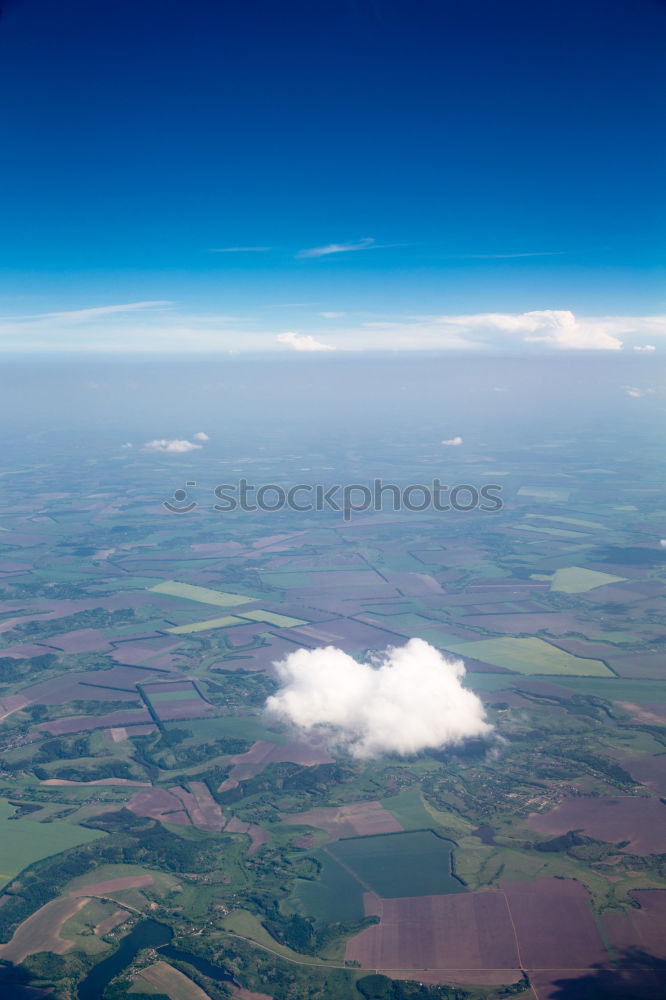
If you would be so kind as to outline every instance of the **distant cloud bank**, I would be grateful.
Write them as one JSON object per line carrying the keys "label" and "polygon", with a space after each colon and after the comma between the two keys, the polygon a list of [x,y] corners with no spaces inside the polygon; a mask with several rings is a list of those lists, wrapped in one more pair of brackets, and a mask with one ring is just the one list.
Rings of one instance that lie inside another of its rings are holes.
{"label": "distant cloud bank", "polygon": [[[371,319],[341,310],[312,311],[310,329],[304,332],[276,332],[277,316],[232,316],[220,313],[189,311],[169,300],[147,300],[69,310],[0,317],[0,353],[53,352],[187,354],[258,353],[274,350],[276,343],[300,352],[425,351],[503,352],[527,354],[567,351],[619,352],[623,350],[649,355],[659,351],[666,336],[666,315],[640,316],[578,316],[569,310],[536,310],[512,313],[426,314],[377,316]],[[311,255],[370,248],[375,242],[363,241],[359,244],[335,244],[306,252]],[[325,342],[319,341],[319,330],[326,326]]]}

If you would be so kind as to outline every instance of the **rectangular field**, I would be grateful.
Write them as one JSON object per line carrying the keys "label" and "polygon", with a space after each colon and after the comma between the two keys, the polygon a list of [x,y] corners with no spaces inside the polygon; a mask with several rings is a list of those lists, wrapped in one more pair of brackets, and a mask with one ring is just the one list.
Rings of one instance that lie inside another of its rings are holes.
{"label": "rectangular field", "polygon": [[201,697],[195,685],[188,681],[180,681],[172,683],[166,682],[143,686],[143,693],[148,700],[153,711],[160,721],[167,721],[177,719],[204,717],[213,713],[215,708]]}
{"label": "rectangular field", "polygon": [[366,929],[348,942],[345,959],[358,961],[363,968],[373,968],[386,972],[392,970],[444,970],[448,969],[485,970],[520,969],[520,963],[506,900],[503,893],[494,891],[451,895],[430,895],[378,900],[370,894],[365,895],[366,912],[379,914],[381,922]]}
{"label": "rectangular field", "polygon": [[179,635],[185,635],[213,629],[224,628],[235,625],[239,625],[244,623],[245,619],[236,616],[228,615],[180,626],[175,626],[168,629],[170,634]]}
{"label": "rectangular field", "polygon": [[523,674],[547,674],[581,676],[613,677],[612,673],[602,661],[574,656],[537,637],[502,637],[498,638],[450,644],[446,648],[463,657],[468,657]]}
{"label": "rectangular field", "polygon": [[362,884],[382,897],[401,897],[464,892],[464,885],[452,875],[452,859],[453,843],[438,836],[429,830],[339,840],[326,849],[339,861],[355,874]]}
{"label": "rectangular field", "polygon": [[149,588],[153,592],[196,602],[224,607],[232,607],[253,602],[253,598],[226,592],[217,591],[212,589],[174,581],[165,581]]}

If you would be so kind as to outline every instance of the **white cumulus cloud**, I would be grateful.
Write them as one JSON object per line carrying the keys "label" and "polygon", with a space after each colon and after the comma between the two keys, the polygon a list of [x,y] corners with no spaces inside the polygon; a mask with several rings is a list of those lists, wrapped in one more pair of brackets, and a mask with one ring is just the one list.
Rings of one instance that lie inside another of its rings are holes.
{"label": "white cumulus cloud", "polygon": [[461,685],[466,671],[462,660],[445,658],[439,651],[424,641],[414,638],[402,647],[390,647],[370,662],[361,664],[339,648],[298,649],[274,666],[282,687],[265,702],[269,716],[290,724],[302,733],[323,737],[331,746],[344,746],[354,757],[370,759],[386,754],[411,755],[426,749],[460,744],[468,738],[490,736],[493,727],[486,721],[483,705],[478,696]]}
{"label": "white cumulus cloud", "polygon": [[441,444],[447,446],[461,446],[463,443],[463,438],[460,436],[455,436],[454,438],[442,440]]}
{"label": "white cumulus cloud", "polygon": [[293,350],[300,351],[314,352],[321,351],[333,351],[336,347],[319,342],[311,335],[302,335],[292,332],[286,332],[277,335],[275,338],[277,342],[290,346]]}
{"label": "white cumulus cloud", "polygon": [[202,431],[194,434],[193,436],[195,440],[200,441],[207,441],[211,439],[208,434]]}
{"label": "white cumulus cloud", "polygon": [[201,448],[202,446],[184,439],[155,439],[144,444],[144,450],[155,452],[180,453],[186,453]]}
{"label": "white cumulus cloud", "polygon": [[633,349],[637,352],[652,352],[656,350],[655,346],[650,344],[644,345],[635,345]]}

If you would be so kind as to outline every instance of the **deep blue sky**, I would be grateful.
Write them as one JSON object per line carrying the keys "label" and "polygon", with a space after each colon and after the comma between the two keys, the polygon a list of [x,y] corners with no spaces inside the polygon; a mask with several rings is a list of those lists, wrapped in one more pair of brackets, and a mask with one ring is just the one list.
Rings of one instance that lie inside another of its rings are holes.
{"label": "deep blue sky", "polygon": [[[320,310],[369,317],[572,309],[577,315],[666,314],[663,267],[666,148],[666,3],[661,0],[288,0],[114,0],[9,0],[0,19],[2,231],[0,309],[5,316],[154,300],[174,301],[180,314],[232,315],[263,329],[321,330]],[[296,259],[299,249],[372,240],[372,249]],[[213,247],[271,247],[262,251],[212,254]]]}

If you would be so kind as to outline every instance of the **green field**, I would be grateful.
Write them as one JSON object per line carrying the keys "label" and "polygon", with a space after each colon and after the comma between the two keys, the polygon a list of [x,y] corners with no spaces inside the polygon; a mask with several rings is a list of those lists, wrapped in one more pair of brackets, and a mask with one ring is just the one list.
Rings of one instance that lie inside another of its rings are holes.
{"label": "green field", "polygon": [[543,500],[565,502],[567,501],[572,491],[568,489],[557,487],[536,487],[523,486],[518,491],[518,495],[533,498],[537,500]]}
{"label": "green field", "polygon": [[531,519],[535,519],[566,523],[576,526],[593,528],[606,530],[607,526],[595,521],[580,520],[575,518],[563,516],[536,514],[532,513],[525,516]]}
{"label": "green field", "polygon": [[441,838],[428,829],[420,831],[347,839],[331,844],[327,849],[332,855],[355,874],[363,884],[384,897],[397,897],[416,896],[465,891],[464,886],[452,874],[453,842]]}
{"label": "green field", "polygon": [[581,567],[572,566],[556,570],[551,585],[551,590],[571,594],[584,593],[598,587],[617,582],[625,582],[624,578],[601,572],[589,570]]}
{"label": "green field", "polygon": [[295,618],[261,609],[251,611],[243,612],[244,619],[273,625],[282,628],[292,628],[308,624],[307,621]]}
{"label": "green field", "polygon": [[147,696],[151,702],[159,702],[178,701],[182,702],[189,701],[200,703],[202,700],[196,691],[190,689],[186,690],[179,690],[147,693]]}
{"label": "green field", "polygon": [[576,657],[537,637],[503,637],[469,642],[459,642],[445,646],[452,652],[523,674],[549,674],[579,676],[600,676],[613,677],[612,673],[601,660]]}
{"label": "green field", "polygon": [[397,795],[391,796],[382,800],[383,807],[393,815],[407,830],[411,829],[422,830],[433,825],[433,818],[424,805],[419,786],[415,786],[402,791]]}
{"label": "green field", "polygon": [[174,581],[165,581],[149,588],[153,592],[201,603],[224,607],[231,607],[252,602],[254,598],[226,592],[217,591],[207,588]]}
{"label": "green field", "polygon": [[410,630],[410,635],[415,637],[422,638],[431,645],[444,651],[449,650],[454,651],[454,646],[461,645],[463,642],[460,637],[432,627],[414,630]]}
{"label": "green field", "polygon": [[201,740],[226,739],[245,739],[252,742],[261,740],[278,744],[286,744],[290,738],[288,734],[276,732],[267,728],[259,717],[239,716],[219,716],[214,718],[163,723],[166,731],[172,728],[179,730],[188,729],[193,735],[182,742],[184,746],[197,745]]}
{"label": "green field", "polygon": [[617,677],[577,677],[558,679],[558,683],[581,694],[587,694],[611,700],[645,703],[666,704],[666,680],[642,679],[637,679]]}
{"label": "green field", "polygon": [[569,538],[571,539],[584,537],[584,535],[580,532],[545,525],[523,524],[518,524],[513,526],[518,530],[540,533],[562,538]]}
{"label": "green field", "polygon": [[303,915],[328,923],[362,920],[364,913],[362,894],[364,890],[360,882],[327,851],[318,851],[313,855],[322,866],[317,880],[298,879],[289,900],[289,906]]}
{"label": "green field", "polygon": [[280,589],[305,588],[311,586],[312,582],[309,572],[303,571],[268,571],[261,574],[262,581]]}
{"label": "green field", "polygon": [[245,619],[229,615],[186,625],[171,627],[167,631],[175,635],[189,634],[197,632],[243,624]]}
{"label": "green field", "polygon": [[235,909],[222,920],[222,927],[232,933],[257,943],[271,952],[300,965],[315,965],[319,966],[338,963],[329,963],[320,956],[310,956],[295,951],[275,940],[263,926],[259,917],[255,914],[243,909]]}
{"label": "green field", "polygon": [[0,799],[0,843],[2,847],[0,854],[0,887],[8,883],[25,868],[37,861],[104,836],[103,832],[65,823],[40,823],[28,818],[14,819],[15,809],[6,799]]}

